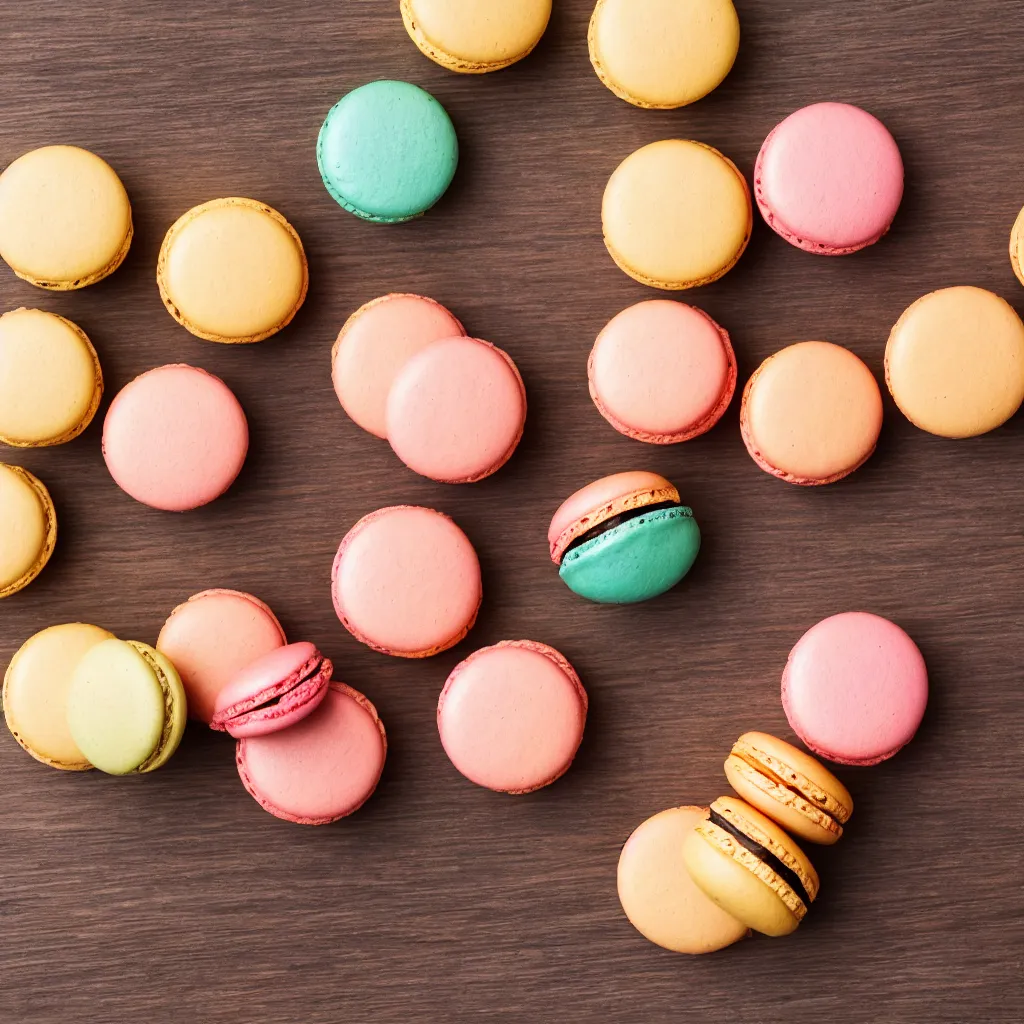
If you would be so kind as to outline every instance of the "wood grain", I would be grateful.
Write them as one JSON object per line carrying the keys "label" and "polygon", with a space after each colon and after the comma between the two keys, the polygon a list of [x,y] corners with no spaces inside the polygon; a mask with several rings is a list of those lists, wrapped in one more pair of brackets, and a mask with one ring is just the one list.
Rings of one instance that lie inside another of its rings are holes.
{"label": "wood grain", "polygon": [[[136,240],[123,268],[100,285],[65,296],[37,292],[0,267],[1,308],[38,304],[81,323],[101,353],[110,396],[133,376],[161,362],[188,361],[223,376],[250,415],[253,450],[237,486],[213,506],[181,516],[147,510],[116,489],[101,461],[99,420],[79,441],[19,459],[50,486],[61,514],[58,553],[36,584],[0,605],[0,667],[28,635],[51,623],[81,618],[151,643],[173,605],[206,586],[241,587],[270,602],[292,637],[315,640],[384,716],[392,749],[378,796],[348,822],[309,830],[271,819],[241,789],[227,739],[192,727],[177,758],[155,776],[127,780],[47,771],[0,737],[0,1019],[21,1024],[489,1021],[1019,1022],[1024,991],[1020,768],[1024,618],[1022,499],[1024,417],[981,439],[953,444],[916,431],[888,404],[879,453],[846,483],[808,492],[758,472],[741,445],[736,406],[709,436],[676,448],[642,446],[612,432],[588,399],[584,363],[598,329],[622,307],[652,294],[617,271],[601,245],[599,199],[610,171],[635,147],[668,136],[694,137],[723,149],[749,175],[761,140],[788,111],[823,98],[861,103],[891,127],[907,160],[907,197],[890,237],[859,256],[828,261],[796,251],[760,224],[737,269],[691,297],[733,333],[743,379],[768,353],[792,341],[820,337],[851,346],[880,375],[888,327],[919,294],[959,282],[989,287],[1024,308],[1006,253],[1009,229],[1024,199],[1024,6],[1016,0],[738,0],[744,35],[737,68],[712,96],[680,112],[641,112],[614,98],[590,71],[585,40],[590,0],[561,0],[536,54],[501,74],[459,77],[428,63],[405,36],[396,1],[58,0],[34,5],[1,0],[0,165],[38,144],[69,141],[97,150],[121,173],[134,203]],[[817,619],[847,608],[869,608],[898,620],[919,642],[930,665],[933,695],[919,738],[887,765],[842,773],[858,804],[850,830],[836,849],[813,853],[824,887],[813,913],[792,939],[751,941],[705,960],[676,957],[645,943],[621,916],[614,887],[618,849],[635,824],[666,805],[713,800],[726,786],[720,765],[733,738],[750,727],[788,734],[777,691],[788,648]],[[526,440],[506,469],[478,486],[446,487],[417,478],[343,416],[331,389],[327,359],[335,332],[356,305],[393,289],[431,294],[518,361],[531,399]],[[480,549],[487,595],[479,624],[460,648],[420,664],[384,658],[357,644],[336,621],[328,591],[335,546],[359,515],[394,502],[424,503],[452,514]],[[519,636],[550,642],[572,659],[590,692],[592,713],[578,764],[557,786],[513,800],[472,787],[446,761],[433,723],[436,698],[450,667],[477,646]],[[190,205],[235,193],[278,207],[301,232],[312,265],[309,301],[286,333],[254,347],[223,347],[193,339],[162,310],[153,275],[162,233]],[[563,497],[593,477],[648,466],[676,480],[698,515],[707,543],[693,575],[667,597],[638,608],[602,609],[572,597],[546,558],[545,525]],[[358,221],[335,206],[318,180],[313,144],[323,115],[343,92],[379,76],[409,79],[431,90],[452,114],[464,151],[455,186],[425,219],[388,229]]]}

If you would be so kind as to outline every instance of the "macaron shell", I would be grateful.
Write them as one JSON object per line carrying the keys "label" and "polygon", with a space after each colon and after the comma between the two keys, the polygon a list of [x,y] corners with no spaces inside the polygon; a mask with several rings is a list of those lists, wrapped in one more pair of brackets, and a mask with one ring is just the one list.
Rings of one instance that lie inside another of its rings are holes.
{"label": "macaron shell", "polygon": [[834,483],[858,469],[874,451],[881,428],[883,411],[881,392],[870,370],[855,354],[840,346],[821,341],[808,341],[789,346],[766,359],[752,376],[745,387],[741,409],[741,433],[749,454],[763,470],[787,482],[807,486]]}
{"label": "macaron shell", "polygon": [[669,109],[684,106],[706,96],[722,82],[733,66],[739,48],[740,24],[732,0],[598,0],[590,23],[588,35],[590,58],[598,77],[614,94],[640,108]]}
{"label": "macaron shell", "polygon": [[704,895],[691,878],[682,857],[682,848],[697,824],[707,818],[708,808],[687,806],[665,810],[646,820],[630,835],[620,854],[617,872],[618,896],[624,912],[632,925],[648,940],[674,952],[696,954],[713,952],[728,946],[747,935],[747,928]]}
{"label": "macaron shell", "polygon": [[320,708],[291,728],[268,735],[239,740],[236,749],[236,765],[245,788],[264,809],[283,820],[310,825],[326,824],[357,811],[373,792],[382,774],[387,748],[385,732],[373,705],[362,694],[340,683],[331,682]]}
{"label": "macaron shell", "polygon": [[308,269],[302,243],[295,229],[274,209],[250,198],[230,197],[206,202],[186,212],[172,225],[164,239],[158,259],[157,280],[163,303],[174,318],[193,334],[206,340],[228,343],[258,342],[278,332],[291,321],[305,299],[308,285]]}
{"label": "macaron shell", "polygon": [[285,645],[286,638],[282,627],[269,607],[253,595],[231,590],[211,589],[196,594],[174,609],[161,629],[156,646],[176,666],[186,690],[189,714],[194,718],[209,724],[218,694],[238,672],[264,655]]}
{"label": "macaron shell", "polygon": [[903,196],[904,168],[898,146],[885,126],[868,112],[850,104],[826,102],[805,107],[791,114],[772,131],[761,148],[755,167],[755,197],[766,222],[781,236],[803,250],[826,255],[841,255],[855,252],[878,241],[889,229]]}
{"label": "macaron shell", "polygon": [[790,653],[782,682],[782,703],[791,726],[804,743],[817,754],[839,764],[874,765],[894,755],[913,738],[924,715],[928,697],[927,669],[920,651],[905,631],[885,618],[865,612],[849,612],[827,618],[807,631]]}
{"label": "macaron shell", "polygon": [[154,671],[162,691],[164,706],[164,720],[161,735],[153,755],[138,768],[140,772],[147,773],[162,767],[176,751],[183,736],[188,717],[185,691],[176,668],[163,654],[151,646],[135,641],[127,641],[135,650],[140,653]]}
{"label": "macaron shell", "polygon": [[70,320],[41,310],[22,308],[0,315],[0,442],[19,447],[34,447],[61,444],[79,435],[90,423],[99,407],[103,388],[102,373],[97,355],[86,334]]}
{"label": "macaron shell", "polygon": [[627,308],[613,318],[598,336],[588,362],[590,394],[602,415],[618,432],[648,443],[669,444],[691,439],[714,427],[726,410],[736,389],[737,366],[729,335],[702,310],[671,300],[650,300]]}
{"label": "macaron shell", "polygon": [[582,740],[587,710],[587,695],[570,663],[558,652],[546,645],[530,641],[507,641],[477,651],[453,669],[440,696],[436,717],[442,744],[453,765],[472,782],[500,793],[526,794],[544,787],[561,777],[569,767]]}
{"label": "macaron shell", "polygon": [[36,476],[21,467],[0,463],[0,599],[10,596],[24,588],[36,578],[50,559],[56,544],[57,530],[56,513],[47,488]]}
{"label": "macaron shell", "polygon": [[431,299],[411,294],[391,294],[369,301],[348,318],[332,349],[332,381],[341,405],[352,420],[365,430],[381,438],[387,438],[386,410],[388,394],[399,371],[410,358],[433,342],[465,334],[462,324],[441,304]]}
{"label": "macaron shell", "polygon": [[3,706],[7,726],[18,743],[34,758],[52,767],[71,771],[86,770],[93,767],[74,741],[67,724],[67,701],[73,673],[84,654],[98,643],[113,637],[107,630],[86,623],[69,623],[49,627],[30,637],[14,655],[5,674],[3,684]]}
{"label": "macaron shell", "polygon": [[1024,400],[1024,324],[1011,305],[990,291],[972,287],[953,287],[930,293],[910,305],[893,328],[886,347],[885,368],[887,386],[900,409],[911,422],[930,433],[949,438],[964,438],[980,435],[1001,426],[1015,414]]}
{"label": "macaron shell", "polygon": [[549,21],[552,5],[551,0],[401,0],[401,12],[407,32],[424,55],[447,69],[463,73],[483,73],[507,67],[528,55],[541,39]]}
{"label": "macaron shell", "polygon": [[618,266],[631,277],[652,287],[675,290],[690,288],[716,281],[735,265],[747,245],[752,227],[752,205],[746,180],[733,163],[714,148],[695,141],[672,139],[649,144],[626,158],[611,176],[604,193],[602,215],[605,244]]}
{"label": "macaron shell", "polygon": [[114,481],[127,493],[144,504],[167,511],[188,511],[215,500],[231,486],[243,466],[248,447],[248,426],[244,412],[231,390],[216,376],[186,364],[173,364],[149,370],[124,387],[112,402],[105,419],[103,435],[103,456]]}
{"label": "macaron shell", "polygon": [[1013,271],[1020,282],[1024,285],[1024,208],[1018,216],[1011,233],[1010,244],[1010,258]]}
{"label": "macaron shell", "polygon": [[53,290],[72,290],[92,284],[114,272],[126,256],[132,239],[131,206],[123,185],[114,170],[101,158],[81,148],[61,145],[44,147],[26,153],[9,165],[0,177],[0,254],[17,276],[37,286]]}

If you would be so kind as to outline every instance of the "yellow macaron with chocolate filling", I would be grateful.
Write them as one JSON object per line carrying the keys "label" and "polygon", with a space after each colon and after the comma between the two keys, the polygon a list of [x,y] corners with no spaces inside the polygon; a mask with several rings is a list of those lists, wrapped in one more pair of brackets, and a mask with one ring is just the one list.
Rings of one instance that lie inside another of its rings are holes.
{"label": "yellow macaron with chocolate filling", "polygon": [[818,894],[819,880],[815,869],[794,841],[770,819],[741,799],[725,796],[712,803],[708,820],[699,823],[683,844],[682,857],[690,876],[700,889],[724,910],[751,929],[770,936],[783,936],[795,930]]}
{"label": "yellow macaron with chocolate filling", "polygon": [[48,562],[55,548],[57,533],[57,519],[53,502],[45,485],[29,471],[17,466],[0,463],[0,599],[10,596],[24,588],[36,578]]}
{"label": "yellow macaron with chocolate filling", "polygon": [[747,732],[737,740],[725,763],[725,773],[730,784],[739,796],[800,838],[822,845],[833,845],[841,836],[853,810],[853,800],[845,786],[815,758],[779,738],[760,732]]}

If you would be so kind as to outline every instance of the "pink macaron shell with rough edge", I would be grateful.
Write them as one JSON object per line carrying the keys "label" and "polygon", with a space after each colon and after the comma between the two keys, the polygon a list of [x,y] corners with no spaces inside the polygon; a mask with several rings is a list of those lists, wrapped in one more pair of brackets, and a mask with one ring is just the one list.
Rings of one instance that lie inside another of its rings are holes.
{"label": "pink macaron shell with rough edge", "polygon": [[432,343],[407,361],[395,377],[387,402],[387,437],[394,451],[410,469],[428,478],[447,483],[471,483],[493,474],[510,458],[522,436],[526,415],[526,392],[517,368],[507,353],[485,341],[458,336]]}
{"label": "pink macaron shell with rough edge", "polygon": [[115,482],[127,493],[145,505],[168,511],[186,511],[207,504],[223,494],[235,480],[242,467],[248,448],[247,419],[236,397],[222,380],[206,371],[184,364],[171,364],[152,369],[126,385],[114,399],[105,418],[102,443],[104,459]]}
{"label": "pink macaron shell with rough edge", "polygon": [[803,250],[828,255],[843,255],[856,252],[878,241],[888,230],[899,208],[904,188],[904,166],[897,144],[886,127],[870,113],[850,104],[827,102],[808,106],[794,112],[773,129],[762,146],[755,165],[755,198],[765,220],[779,235]]}
{"label": "pink macaron shell with rough edge", "polygon": [[322,700],[333,671],[333,664],[311,643],[301,642],[279,648],[247,666],[221,691],[216,701],[211,726],[214,730],[225,731],[237,738],[266,734],[289,727],[313,711]]}
{"label": "pink macaron shell with rough edge", "polygon": [[838,764],[873,765],[890,758],[913,738],[923,717],[928,699],[928,680],[924,659],[913,640],[893,622],[867,612],[848,612],[825,619],[807,631],[792,650],[782,680],[782,703],[791,727],[813,752]]}
{"label": "pink macaron shell with rough edge", "polygon": [[318,709],[290,728],[267,735],[240,739],[236,746],[236,765],[246,791],[267,811],[280,819],[301,824],[316,825],[330,823],[357,811],[373,793],[382,774],[387,748],[385,730],[372,703],[363,694],[341,683],[331,682]]}
{"label": "pink macaron shell with rough edge", "polygon": [[384,296],[367,303],[351,315],[341,330],[332,352],[332,380],[340,403],[351,419],[363,429],[381,438],[387,437],[386,415],[387,397],[395,377],[408,359],[434,341],[465,334],[462,324],[444,306],[432,299],[412,294],[396,293]]}
{"label": "pink macaron shell with rough edge", "polygon": [[557,780],[568,769],[582,740],[588,705],[586,692],[571,665],[560,653],[547,645],[526,640],[504,642],[477,651],[453,669],[440,695],[437,717],[441,742],[452,763],[468,780],[494,791],[518,794],[533,792]]}
{"label": "pink macaron shell with rough edge", "polygon": [[410,658],[428,657],[451,647],[463,638],[475,622],[483,595],[479,560],[471,542],[452,519],[436,511],[416,506],[396,506],[377,510],[357,522],[341,542],[332,570],[332,591],[335,609],[343,625],[360,641],[381,653]]}
{"label": "pink macaron shell with rough edge", "polygon": [[648,300],[629,307],[613,318],[599,334],[588,361],[590,394],[603,417],[622,434],[648,443],[671,444],[689,440],[710,430],[724,414],[734,395],[737,381],[736,358],[727,332],[702,310],[673,300]]}
{"label": "pink macaron shell with rough edge", "polygon": [[196,594],[174,609],[161,629],[156,647],[170,659],[180,674],[186,692],[189,715],[193,718],[209,724],[218,694],[245,666],[287,643],[285,633],[275,615],[266,604],[251,594],[225,589],[210,589]]}

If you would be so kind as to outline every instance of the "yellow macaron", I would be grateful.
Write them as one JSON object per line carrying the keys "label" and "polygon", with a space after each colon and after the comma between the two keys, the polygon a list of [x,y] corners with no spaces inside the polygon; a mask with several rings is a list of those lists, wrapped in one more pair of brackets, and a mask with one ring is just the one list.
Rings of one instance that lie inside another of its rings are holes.
{"label": "yellow macaron", "polygon": [[0,316],[0,442],[17,447],[37,447],[61,444],[76,437],[89,425],[99,406],[103,390],[102,372],[96,352],[85,333],[77,325],[61,316],[36,309],[19,308]]}
{"label": "yellow macaron", "polygon": [[292,320],[307,295],[308,267],[301,240],[292,225],[275,209],[249,198],[231,197],[208,201],[186,212],[169,229],[160,248],[157,269],[157,282],[163,303],[174,318],[193,334],[206,340],[224,343],[253,343],[277,333]]}
{"label": "yellow macaron", "polygon": [[1022,209],[1016,220],[1011,232],[1010,245],[1010,258],[1012,267],[1016,276],[1020,282],[1024,285],[1024,209]]}
{"label": "yellow macaron", "polygon": [[741,26],[732,0],[598,0],[590,22],[588,37],[591,62],[600,80],[616,95],[639,108],[673,109],[695,102],[715,89],[726,78],[737,56]]}
{"label": "yellow macaron", "polygon": [[551,14],[552,0],[401,0],[401,14],[408,33],[421,52],[440,66],[456,72],[474,74],[500,70],[524,58],[533,50],[544,34]]}
{"label": "yellow macaron", "polygon": [[21,467],[0,463],[0,599],[10,596],[24,588],[38,576],[52,555],[56,543],[57,523],[55,509],[47,488],[36,476]]}
{"label": "yellow macaron", "polygon": [[604,242],[617,265],[631,277],[649,286],[669,290],[683,290],[716,281],[734,266],[749,242],[753,221],[751,197],[747,182],[734,163],[714,148],[699,142],[674,139],[648,144],[627,157],[613,173],[605,189],[602,208]]}
{"label": "yellow macaron", "polygon": [[122,263],[130,246],[133,232],[130,202],[124,187],[116,173],[103,159],[88,151],[74,146],[54,145],[30,151],[12,162],[0,176],[0,254],[17,276],[39,287],[54,290],[70,290],[85,287],[105,278]]}

